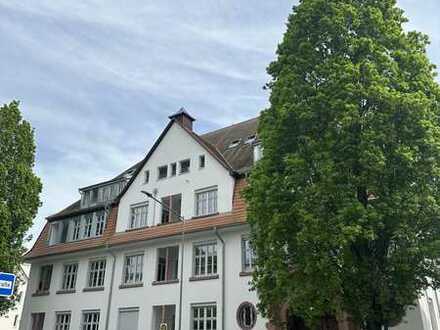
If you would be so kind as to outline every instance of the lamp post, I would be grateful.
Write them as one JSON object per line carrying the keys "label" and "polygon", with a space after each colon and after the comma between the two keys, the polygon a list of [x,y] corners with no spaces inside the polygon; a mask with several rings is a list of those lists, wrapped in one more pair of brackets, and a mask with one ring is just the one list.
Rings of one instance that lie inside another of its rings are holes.
{"label": "lamp post", "polygon": [[[179,305],[179,312],[178,329],[181,330],[182,318],[182,312],[183,290],[183,273],[184,251],[185,229],[185,218],[173,210],[168,207],[170,206],[165,205],[151,193],[144,190],[140,192],[146,195],[146,196],[159,204],[168,211],[174,214],[183,224],[181,238],[181,252],[180,275],[180,282]],[[164,322],[164,306],[162,306],[162,319],[161,329],[167,329],[162,327],[165,323]]]}

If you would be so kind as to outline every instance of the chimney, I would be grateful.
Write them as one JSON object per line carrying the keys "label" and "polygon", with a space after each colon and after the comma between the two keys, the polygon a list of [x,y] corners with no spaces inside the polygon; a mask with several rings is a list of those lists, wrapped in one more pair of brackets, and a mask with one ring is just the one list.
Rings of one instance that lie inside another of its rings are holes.
{"label": "chimney", "polygon": [[182,107],[179,111],[169,117],[170,120],[174,120],[176,121],[184,127],[190,130],[191,131],[193,131],[193,123],[195,120],[192,116],[188,114],[186,110]]}

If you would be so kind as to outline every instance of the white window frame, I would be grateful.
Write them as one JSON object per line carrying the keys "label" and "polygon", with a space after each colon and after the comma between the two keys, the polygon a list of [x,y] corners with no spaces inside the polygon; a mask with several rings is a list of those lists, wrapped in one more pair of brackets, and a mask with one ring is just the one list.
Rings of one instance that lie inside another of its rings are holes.
{"label": "white window frame", "polygon": [[254,250],[250,244],[250,240],[249,236],[245,235],[247,236],[242,236],[241,244],[242,266],[242,271],[247,273],[252,272],[254,271],[255,267],[255,254]]}
{"label": "white window frame", "polygon": [[[194,277],[200,277],[213,276],[218,275],[218,260],[217,245],[217,241],[210,241],[208,242],[203,242],[197,243],[193,245],[193,263],[192,272]],[[203,254],[197,254],[197,249],[202,249]]]}
{"label": "white window frame", "polygon": [[149,170],[145,170],[144,173],[144,177],[143,184],[148,184],[150,180],[150,172]]}
{"label": "white window frame", "polygon": [[68,330],[70,329],[71,317],[71,313],[70,311],[66,311],[64,312],[56,312],[55,315],[55,330]]}
{"label": "white window frame", "polygon": [[100,316],[100,311],[98,310],[84,310],[86,311],[82,311],[81,322],[81,330],[99,330]]}
{"label": "white window frame", "polygon": [[79,266],[78,263],[69,263],[63,265],[63,273],[61,290],[75,290],[78,271]]}
{"label": "white window frame", "polygon": [[[195,330],[208,329],[208,322],[212,323],[209,329],[213,330],[217,330],[218,328],[217,315],[218,317],[217,308],[217,303],[207,303],[205,304],[195,304],[191,305],[190,314],[191,312],[190,323],[191,321],[190,328],[191,330]],[[194,322],[198,322],[196,327],[194,326]],[[208,311],[210,311],[210,315],[208,318]],[[199,310],[198,311],[196,316],[195,310]],[[200,322],[202,322],[202,326],[200,328]],[[214,326],[213,322],[215,324],[215,328]],[[203,311],[203,313],[200,312]]]}
{"label": "white window frame", "polygon": [[[170,262],[169,255],[170,249],[177,249],[177,255],[176,253],[177,259],[177,270],[179,268],[180,256],[180,246],[178,245],[171,245],[173,246],[168,246],[162,247],[157,249],[156,272],[155,280],[160,283],[161,282],[174,281],[179,279],[179,275],[178,270],[176,272],[176,277],[174,278],[168,279],[166,278],[167,276],[168,270],[170,266]],[[161,280],[159,278],[159,265],[160,251],[165,249],[166,253],[165,268],[165,279]]]}
{"label": "white window frame", "polygon": [[[200,189],[195,191],[195,216],[200,217],[212,215],[218,213],[218,186],[207,187],[209,188]],[[205,205],[202,203],[206,203]]]}
{"label": "white window frame", "polygon": [[106,225],[106,212],[104,211],[98,211],[94,213],[94,218],[96,219],[95,224],[95,237],[98,237],[103,235]]}
{"label": "white window frame", "polygon": [[204,169],[206,166],[206,157],[203,153],[203,155],[199,155],[199,169]]}
{"label": "white window frame", "polygon": [[[180,161],[179,162],[179,175],[186,174],[190,172],[191,166],[191,159],[189,158],[185,159],[184,159]],[[183,172],[182,169],[182,163],[184,163],[185,162],[189,162],[189,165],[187,171]]]}
{"label": "white window frame", "polygon": [[[148,212],[149,204],[148,202],[145,202],[141,203],[130,205],[130,216],[128,229],[135,229],[148,227]],[[139,209],[145,209],[144,213],[141,210],[140,217],[133,220],[134,212]],[[145,219],[142,219],[142,214],[145,214]]]}
{"label": "white window frame", "polygon": [[[101,258],[99,259],[89,260],[87,279],[86,287],[89,288],[103,288],[105,284],[105,276],[107,263],[105,258]],[[96,274],[96,280],[91,277],[95,275],[93,274]],[[92,270],[92,266],[94,266],[93,268]]]}
{"label": "white window frame", "polygon": [[[164,166],[159,166],[157,170],[157,180],[163,180],[167,178],[168,176],[168,165],[162,165]],[[166,169],[166,175],[162,177],[161,176],[161,169]]]}
{"label": "white window frame", "polygon": [[76,217],[72,220],[72,241],[76,241],[81,239],[82,233],[81,234],[82,224],[82,217],[80,216]]}
{"label": "white window frame", "polygon": [[[138,253],[134,253],[125,255],[124,259],[124,263],[122,280],[122,284],[126,285],[139,284],[143,282],[143,275],[144,255],[143,251]],[[128,264],[128,260],[131,260],[134,259],[135,263],[133,264]]]}
{"label": "white window frame", "polygon": [[[84,223],[83,238],[85,239],[93,237],[93,230],[94,214],[92,213],[88,213],[83,216],[84,218]],[[89,219],[91,219],[91,220],[89,224]],[[90,215],[90,218],[89,217]]]}

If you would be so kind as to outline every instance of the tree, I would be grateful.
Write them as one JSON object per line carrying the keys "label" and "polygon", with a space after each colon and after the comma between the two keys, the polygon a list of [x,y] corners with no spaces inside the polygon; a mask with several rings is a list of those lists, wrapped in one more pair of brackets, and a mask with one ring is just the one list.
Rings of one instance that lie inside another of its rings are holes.
{"label": "tree", "polygon": [[277,52],[277,59],[267,67],[272,78],[267,86],[271,91],[269,108],[262,112],[259,132],[264,154],[251,175],[245,195],[248,202],[248,216],[257,257],[257,267],[253,280],[261,301],[260,308],[264,315],[273,316],[273,306],[287,305],[290,312],[303,318],[310,324],[316,323],[321,316],[349,313],[362,329],[372,330],[390,326],[401,319],[407,306],[412,305],[428,285],[440,286],[440,273],[436,260],[440,254],[440,145],[439,112],[440,90],[435,80],[435,67],[427,59],[428,36],[415,32],[405,32],[402,27],[407,20],[395,0],[301,0],[288,19],[287,30]]}
{"label": "tree", "polygon": [[[34,133],[29,123],[22,118],[19,108],[19,102],[13,101],[0,107],[0,271],[17,274],[21,273],[22,256],[25,250],[23,244],[26,239],[26,233],[31,226],[40,204],[39,196],[42,186],[40,181],[33,171],[35,160],[35,152]],[[9,300],[4,299],[0,300],[0,316],[14,306],[16,296]]]}

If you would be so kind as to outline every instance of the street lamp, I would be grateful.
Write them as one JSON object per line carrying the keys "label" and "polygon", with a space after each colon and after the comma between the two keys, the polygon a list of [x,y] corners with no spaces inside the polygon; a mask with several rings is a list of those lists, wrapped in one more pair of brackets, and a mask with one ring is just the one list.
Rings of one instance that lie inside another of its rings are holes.
{"label": "street lamp", "polygon": [[[184,253],[185,225],[185,221],[184,217],[173,210],[168,206],[163,203],[152,194],[144,190],[140,192],[146,195],[146,196],[159,204],[168,211],[172,213],[183,223],[181,239],[181,248],[180,281],[180,285],[179,308],[179,316],[178,329],[181,330],[182,312],[183,290],[183,269]],[[162,305],[162,318],[161,322],[160,329],[167,329],[166,325],[164,321],[165,316],[164,310],[165,306]]]}

